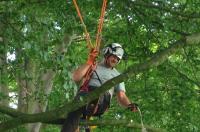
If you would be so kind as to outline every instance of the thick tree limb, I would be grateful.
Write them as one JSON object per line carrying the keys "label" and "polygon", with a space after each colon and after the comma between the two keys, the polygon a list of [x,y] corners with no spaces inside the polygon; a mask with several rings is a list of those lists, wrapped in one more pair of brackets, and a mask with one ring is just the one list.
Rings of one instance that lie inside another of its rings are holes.
{"label": "thick tree limb", "polygon": [[[112,126],[125,127],[138,129],[142,129],[143,126],[140,124],[133,122],[131,122],[127,120],[113,120],[115,121],[111,120],[98,120],[94,121],[88,121],[80,122],[80,126],[81,125],[85,126],[83,125],[96,126]],[[163,132],[166,130],[156,129],[158,128],[153,128],[149,126],[145,125],[144,127],[146,128],[148,132]]]}
{"label": "thick tree limb", "polygon": [[0,105],[0,112],[8,115],[12,117],[18,117],[23,115],[27,115],[25,114],[20,112],[15,109],[2,105]]}
{"label": "thick tree limb", "polygon": [[[85,125],[94,126],[118,126],[125,127],[123,126],[131,128],[142,129],[142,125],[137,123],[132,122],[125,120],[114,120],[116,121],[110,120],[97,120],[93,121],[84,121],[80,122],[80,125],[85,126]],[[17,110],[7,107],[1,106],[0,104],[0,112],[1,112],[5,114],[7,114],[13,117],[27,116],[27,114],[22,113],[17,111]],[[65,119],[66,118],[60,118],[60,119],[48,122],[41,122],[44,123],[53,124],[62,125],[64,123]],[[153,128],[147,125],[143,126],[150,132],[150,131],[155,132],[159,132],[163,131],[163,130],[155,128]]]}
{"label": "thick tree limb", "polygon": [[84,97],[79,101],[72,101],[67,103],[63,106],[51,111],[39,113],[37,114],[30,114],[22,115],[17,118],[3,122],[0,125],[0,131],[4,131],[18,126],[26,123],[43,122],[47,122],[51,121],[56,120],[65,116],[70,112],[76,110],[81,107],[85,105],[86,103],[95,99],[102,93],[109,89],[116,84],[128,79],[143,71],[159,65],[163,63],[170,55],[174,53],[181,48],[185,46],[189,46],[193,44],[199,44],[200,42],[200,34],[196,34],[189,36],[182,39],[176,42],[168,48],[163,51],[158,53],[153,57],[149,60],[143,63],[133,66],[129,67],[127,71],[120,75],[108,81],[99,88],[90,93],[89,95]]}
{"label": "thick tree limb", "polygon": [[[163,132],[166,130],[151,127],[151,126],[146,125],[142,126],[141,124],[126,120],[107,120],[109,119],[104,120],[100,119],[101,120],[96,120],[84,121],[80,121],[79,125],[82,126],[97,126],[99,127],[104,126],[102,127],[106,126],[110,126],[125,127],[137,129],[142,129],[143,127],[147,129],[148,132]],[[61,125],[64,123],[65,119],[63,118],[64,119],[59,119],[54,121],[48,122],[48,124],[52,124]]]}

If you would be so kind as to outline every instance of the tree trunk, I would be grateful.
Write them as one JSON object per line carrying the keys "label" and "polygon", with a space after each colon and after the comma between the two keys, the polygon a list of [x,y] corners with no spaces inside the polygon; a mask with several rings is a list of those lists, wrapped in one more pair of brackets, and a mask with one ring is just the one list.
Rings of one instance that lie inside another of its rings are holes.
{"label": "tree trunk", "polygon": [[9,101],[8,100],[9,96],[8,87],[8,80],[7,65],[6,59],[7,51],[7,47],[6,42],[4,36],[4,31],[5,31],[4,29],[6,28],[5,25],[3,25],[0,21],[0,30],[1,28],[0,33],[0,96],[1,94],[0,100],[0,104],[7,106],[9,105]]}
{"label": "tree trunk", "polygon": [[[26,60],[24,65],[22,66],[24,70],[20,73],[27,73],[27,75],[23,74],[19,75],[19,76],[17,79],[19,89],[18,110],[25,113],[31,113],[29,114],[44,112],[46,109],[48,103],[46,99],[41,99],[41,94],[43,95],[47,95],[51,92],[52,88],[52,79],[53,79],[55,74],[52,70],[48,70],[44,73],[42,73],[36,72],[36,68],[38,71],[38,68],[36,64],[32,61],[29,59],[27,60]],[[41,124],[42,123],[37,123],[33,124],[29,124],[27,127],[28,131],[31,132],[39,132]]]}
{"label": "tree trunk", "polygon": [[10,105],[9,104],[9,100],[8,102],[9,97],[8,86],[8,76],[7,71],[6,60],[6,56],[4,54],[0,54],[0,59],[1,57],[0,62],[0,97],[1,95],[0,100],[0,104],[6,106]]}
{"label": "tree trunk", "polygon": [[[41,78],[41,84],[39,88],[41,89],[39,90],[44,92],[43,93],[44,95],[48,95],[51,92],[52,88],[53,81],[52,81],[54,77],[55,73],[51,70],[47,70],[47,73],[43,74]],[[31,109],[33,110],[32,113],[36,113],[45,112],[47,107],[48,102],[47,99],[42,99],[42,101],[35,100],[34,103],[34,107]],[[36,123],[34,124],[29,124],[28,129],[31,132],[39,132],[41,125],[41,123]]]}
{"label": "tree trunk", "polygon": [[[55,75],[55,72],[51,69],[47,69],[44,71],[39,71],[40,67],[33,60],[32,62],[30,58],[25,57],[24,64],[20,66],[23,70],[19,73],[22,74],[17,78],[18,82],[19,90],[18,109],[20,111],[26,113],[31,113],[29,114],[45,112],[47,107],[48,101],[47,99],[41,99],[41,93],[43,95],[47,95],[51,92],[53,83],[53,79]],[[62,44],[58,44],[56,48],[55,49],[59,54],[61,53],[65,53],[67,52],[67,48],[71,43],[72,38],[67,34],[66,34],[63,39],[63,40]],[[36,123],[34,124],[28,124],[27,128],[29,132],[39,132],[41,125],[41,123]],[[46,96],[42,96],[43,97],[48,97]]]}

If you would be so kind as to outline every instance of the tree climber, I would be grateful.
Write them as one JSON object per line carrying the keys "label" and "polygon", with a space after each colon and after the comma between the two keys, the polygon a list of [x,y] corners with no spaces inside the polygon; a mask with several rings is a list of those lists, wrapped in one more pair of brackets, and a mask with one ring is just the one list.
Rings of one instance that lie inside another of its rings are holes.
{"label": "tree climber", "polygon": [[[95,101],[93,101],[88,105],[74,112],[69,113],[61,131],[64,132],[78,132],[78,129],[79,119],[82,114],[86,116],[98,116],[102,114],[106,111],[109,106],[111,98],[112,98],[113,94],[116,94],[117,98],[118,101],[120,105],[134,112],[138,111],[137,110],[137,104],[131,102],[127,96],[126,95],[124,82],[118,84],[114,87],[107,91],[103,96],[99,97],[99,99]],[[87,96],[88,91],[91,91],[99,87],[107,81],[121,74],[115,69],[115,67],[120,61],[123,57],[124,51],[121,45],[117,43],[112,43],[103,49],[103,53],[104,57],[102,61],[98,63],[96,67],[92,73],[87,84],[82,87],[79,91],[78,96]],[[91,51],[88,57],[87,63],[82,65],[77,69],[73,72],[73,80],[76,82],[80,82],[85,76],[91,65],[93,65],[96,59],[98,54],[98,50],[91,50]]]}

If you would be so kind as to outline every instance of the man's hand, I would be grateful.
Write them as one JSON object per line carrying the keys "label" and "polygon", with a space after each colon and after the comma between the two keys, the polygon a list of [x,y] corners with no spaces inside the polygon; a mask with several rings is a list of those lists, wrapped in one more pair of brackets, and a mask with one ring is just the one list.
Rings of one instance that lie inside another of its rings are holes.
{"label": "man's hand", "polygon": [[130,103],[132,104],[129,104],[127,108],[133,112],[137,112],[138,110],[138,104],[134,103]]}
{"label": "man's hand", "polygon": [[93,65],[97,57],[99,52],[95,49],[91,49],[91,50],[88,57],[87,62],[87,64],[92,65]]}

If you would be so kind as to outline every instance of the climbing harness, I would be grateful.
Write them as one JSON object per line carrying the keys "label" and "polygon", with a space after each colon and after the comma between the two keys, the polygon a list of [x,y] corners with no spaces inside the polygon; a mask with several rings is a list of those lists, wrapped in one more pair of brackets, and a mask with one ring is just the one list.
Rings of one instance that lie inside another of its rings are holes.
{"label": "climbing harness", "polygon": [[[111,95],[107,90],[104,94],[103,94],[97,99],[87,104],[83,113],[86,117],[96,116],[100,117],[105,111],[107,111],[110,105]],[[84,85],[82,85],[78,93],[78,96],[83,96],[96,89],[96,87],[92,87],[88,85],[89,81],[85,81]],[[94,69],[94,72],[92,73],[96,74],[97,77],[101,85],[102,83],[102,82],[98,75],[96,71]]]}

